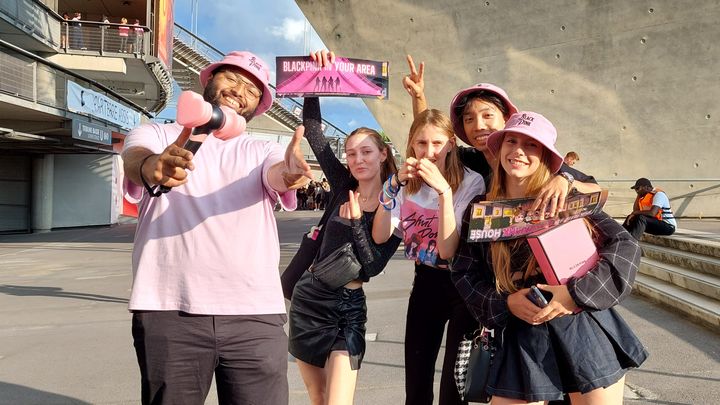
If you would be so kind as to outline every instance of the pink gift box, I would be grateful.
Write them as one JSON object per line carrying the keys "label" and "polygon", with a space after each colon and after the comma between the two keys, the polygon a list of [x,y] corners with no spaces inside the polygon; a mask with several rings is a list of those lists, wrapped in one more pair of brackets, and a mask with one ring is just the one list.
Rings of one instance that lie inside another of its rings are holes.
{"label": "pink gift box", "polygon": [[565,285],[570,278],[580,278],[595,266],[599,259],[596,247],[584,220],[576,219],[552,228],[529,235],[527,239],[548,285]]}

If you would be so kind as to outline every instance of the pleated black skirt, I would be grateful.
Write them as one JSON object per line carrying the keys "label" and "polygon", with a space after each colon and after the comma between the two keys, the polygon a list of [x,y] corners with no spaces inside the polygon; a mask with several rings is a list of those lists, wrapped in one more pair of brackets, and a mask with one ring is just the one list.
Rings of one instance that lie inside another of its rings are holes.
{"label": "pleated black skirt", "polygon": [[364,355],[366,346],[365,337],[367,317],[366,298],[363,289],[349,289],[342,287],[334,291],[326,289],[321,283],[313,280],[311,273],[305,272],[296,285],[293,292],[289,314],[289,352],[298,359],[318,367],[324,367],[331,350],[347,350],[350,356],[351,368],[355,370],[359,369]]}
{"label": "pleated black skirt", "polygon": [[642,344],[617,312],[612,308],[604,311],[587,312],[561,317],[537,326],[530,325],[511,315],[505,330],[500,334],[496,334],[496,342],[501,344],[496,353],[491,369],[488,391],[491,395],[534,401],[562,399],[564,393],[576,392],[587,393],[597,388],[610,386],[621,379],[628,369],[640,366],[648,356]]}

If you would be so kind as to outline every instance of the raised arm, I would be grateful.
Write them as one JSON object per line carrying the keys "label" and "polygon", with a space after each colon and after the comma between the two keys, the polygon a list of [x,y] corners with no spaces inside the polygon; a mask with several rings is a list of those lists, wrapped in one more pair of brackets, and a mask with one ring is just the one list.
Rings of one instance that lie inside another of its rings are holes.
{"label": "raised arm", "polygon": [[[553,217],[565,204],[565,200],[570,191],[574,188],[583,193],[588,193],[601,191],[601,187],[597,183],[593,176],[589,176],[563,163],[559,173],[542,187],[530,211],[538,209],[544,211],[547,206],[550,206],[550,213]],[[572,182],[568,179],[573,178]]]}
{"label": "raised arm", "polygon": [[333,151],[327,139],[324,135],[321,127],[322,121],[319,99],[315,97],[310,98],[305,98],[303,112],[303,125],[305,128],[305,136],[323,171],[332,189],[337,190],[347,181],[350,174],[346,167],[341,163]]}
{"label": "raised arm", "polygon": [[[597,183],[594,177],[586,174],[564,163],[563,164],[560,170],[561,174],[563,172],[568,173],[574,178],[574,182],[570,185],[567,185],[567,188],[573,188],[577,189],[580,193],[589,193],[601,191],[601,187]],[[560,177],[566,180],[568,180],[561,175],[555,177]]]}
{"label": "raised arm", "polygon": [[300,149],[300,143],[304,133],[304,126],[299,126],[296,130],[290,143],[287,147],[284,160],[273,165],[268,172],[268,182],[272,189],[281,194],[289,190],[295,190],[307,184],[313,176],[309,166],[305,160]]}
{"label": "raised arm", "polygon": [[349,190],[349,201],[341,206],[339,212],[340,216],[350,220],[353,237],[353,244],[358,254],[358,259],[362,266],[362,271],[367,278],[373,277],[382,271],[396,250],[400,243],[401,239],[393,235],[387,242],[380,244],[375,244],[371,239],[370,233],[368,229],[369,226],[361,212],[358,200],[359,193]]}
{"label": "raised arm", "polygon": [[410,74],[405,76],[403,80],[403,86],[411,97],[413,110],[413,117],[417,117],[417,115],[427,109],[427,102],[424,91],[424,62],[420,63],[419,71],[416,68],[412,56],[408,54],[406,57],[410,70]]}
{"label": "raised arm", "polygon": [[[386,205],[380,204],[377,207],[372,229],[372,237],[375,243],[379,244],[387,242],[393,233],[393,228],[392,221],[393,213],[399,216],[399,211],[401,186],[398,182],[402,183],[406,182],[410,175],[410,171],[415,171],[415,166],[418,161],[414,158],[410,157],[400,167],[396,175],[387,180],[383,184],[383,191],[378,198],[381,198]],[[395,190],[398,195],[393,199],[386,195],[385,191]]]}
{"label": "raised arm", "polygon": [[[392,212],[390,208],[395,208],[397,201],[393,202],[385,195],[381,194],[378,198],[382,198],[384,202],[390,204],[387,208],[381,204],[378,205],[373,222],[372,231],[372,239],[377,244],[381,244],[387,242],[393,234],[392,219]],[[400,187],[397,183],[397,176],[393,176],[390,180],[384,183],[383,188],[387,188],[389,186],[396,190]],[[406,165],[404,163],[398,175],[405,169]]]}

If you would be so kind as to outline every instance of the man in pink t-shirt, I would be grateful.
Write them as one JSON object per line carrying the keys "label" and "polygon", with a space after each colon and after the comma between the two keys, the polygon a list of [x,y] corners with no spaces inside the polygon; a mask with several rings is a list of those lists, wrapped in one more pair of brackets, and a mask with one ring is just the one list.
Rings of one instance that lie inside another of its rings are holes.
{"label": "man in pink t-shirt", "polygon": [[[253,139],[243,135],[224,140],[209,136],[195,154],[182,148],[191,131],[176,124],[148,124],[135,129],[126,138],[123,153],[126,195],[140,203],[133,255],[133,283],[129,309],[133,313],[132,332],[141,375],[143,403],[174,403],[204,404],[214,373],[220,404],[283,404],[288,402],[287,363],[287,337],[283,329],[286,317],[279,275],[279,244],[273,209],[278,200],[286,210],[296,209],[295,190],[308,182],[311,172],[298,146],[304,130],[300,127],[285,151],[276,143]],[[249,52],[231,52],[221,61],[209,65],[200,75],[205,101],[231,109],[248,120],[267,111],[272,103],[268,68],[265,62]],[[171,187],[172,191],[163,194],[155,192],[157,186]]]}

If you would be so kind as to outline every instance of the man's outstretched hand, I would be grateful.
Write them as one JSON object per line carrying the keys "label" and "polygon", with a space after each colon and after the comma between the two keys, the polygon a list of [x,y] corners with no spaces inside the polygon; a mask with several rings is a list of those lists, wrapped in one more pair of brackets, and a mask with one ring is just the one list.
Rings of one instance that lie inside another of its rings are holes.
{"label": "man's outstretched hand", "polygon": [[150,183],[170,187],[175,187],[187,183],[187,170],[194,170],[193,158],[193,154],[189,151],[183,148],[191,133],[192,128],[183,128],[177,139],[171,144],[166,147],[161,154],[150,156],[145,162],[142,167],[142,174]]}
{"label": "man's outstretched hand", "polygon": [[297,189],[302,187],[308,183],[313,177],[309,164],[306,161],[300,148],[301,141],[304,135],[304,126],[300,125],[296,130],[286,150],[284,159],[285,169],[282,174],[285,185],[288,189]]}

